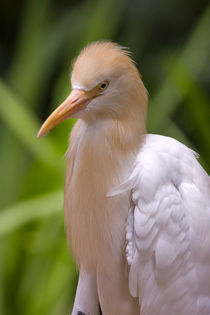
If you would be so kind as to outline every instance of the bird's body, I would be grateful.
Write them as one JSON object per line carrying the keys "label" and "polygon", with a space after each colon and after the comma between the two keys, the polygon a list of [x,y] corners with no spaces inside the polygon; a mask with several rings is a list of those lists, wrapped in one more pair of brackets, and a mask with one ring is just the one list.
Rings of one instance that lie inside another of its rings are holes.
{"label": "bird's body", "polygon": [[79,118],[72,132],[67,157],[67,171],[65,193],[65,218],[67,229],[67,237],[71,240],[73,252],[80,271],[80,276],[72,315],[84,314],[95,315],[99,314],[99,304],[103,315],[128,314],[155,315],[210,315],[210,182],[209,177],[198,163],[194,153],[181,143],[171,138],[155,135],[147,135],[145,125],[147,101],[147,93],[136,69],[131,60],[123,50],[114,44],[105,42],[92,44],[82,51],[74,65],[72,76],[72,85],[74,90],[70,96],[50,117],[40,130],[41,135],[63,120],[73,115]]}

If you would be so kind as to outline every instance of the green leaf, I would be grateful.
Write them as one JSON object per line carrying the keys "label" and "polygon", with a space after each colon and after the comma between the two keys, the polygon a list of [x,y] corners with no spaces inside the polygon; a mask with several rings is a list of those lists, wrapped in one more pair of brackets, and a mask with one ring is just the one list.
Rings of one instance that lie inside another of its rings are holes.
{"label": "green leaf", "polygon": [[[210,44],[210,38],[209,34],[210,24],[210,7],[208,7],[199,21],[184,48],[181,54],[177,57],[185,66],[188,71],[193,73],[195,77],[200,73],[205,66],[208,61],[209,56]],[[169,118],[183,99],[183,95],[177,88],[169,76],[165,81],[159,89],[156,95],[155,94],[150,102],[148,117],[148,127],[151,132],[160,132],[169,122]],[[177,65],[175,61],[173,68],[176,69]]]}
{"label": "green leaf", "polygon": [[210,119],[210,101],[207,96],[202,90],[198,82],[194,79],[193,75],[188,72],[184,64],[180,61],[176,61],[176,68],[170,66],[173,61],[169,64],[169,74],[176,86],[179,90],[184,98],[186,99],[189,110],[189,114],[193,120],[193,124],[198,131],[197,136],[202,147],[208,157],[210,154],[210,137],[209,139],[210,129],[209,121]]}
{"label": "green leaf", "polygon": [[37,197],[31,200],[24,201],[2,210],[0,213],[0,236],[10,232],[20,227],[25,224],[30,222],[34,220],[41,219],[44,217],[54,214],[59,213],[63,207],[63,193],[61,190],[57,190],[57,191],[49,193],[43,196]]}
{"label": "green leaf", "polygon": [[51,166],[55,171],[59,173],[63,176],[63,166],[59,162],[60,156],[57,150],[52,142],[48,139],[46,137],[42,139],[37,139],[36,136],[40,126],[41,125],[35,115],[14,95],[4,83],[0,79],[0,93],[1,97],[0,106],[0,113],[1,117],[6,125],[25,146],[28,151],[36,158],[45,163]]}

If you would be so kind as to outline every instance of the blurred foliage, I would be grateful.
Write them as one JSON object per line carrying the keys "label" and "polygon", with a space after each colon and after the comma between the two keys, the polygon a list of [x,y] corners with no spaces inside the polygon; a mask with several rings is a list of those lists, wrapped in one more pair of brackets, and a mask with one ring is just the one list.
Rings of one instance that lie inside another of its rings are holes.
{"label": "blurred foliage", "polygon": [[70,62],[84,45],[92,41],[102,39],[110,39],[130,48],[150,94],[148,121],[148,132],[159,133],[174,137],[196,150],[201,156],[201,164],[210,172],[210,35],[210,10],[209,1],[153,0],[105,0],[73,1],[33,0],[11,1],[2,0],[1,4],[0,81],[0,209],[0,314],[45,315],[69,314],[73,303],[77,274],[72,257],[68,254],[65,239],[63,216],[64,156],[68,143],[68,137],[73,121],[68,121],[59,126],[47,137],[37,140],[36,134],[42,122],[70,91]]}

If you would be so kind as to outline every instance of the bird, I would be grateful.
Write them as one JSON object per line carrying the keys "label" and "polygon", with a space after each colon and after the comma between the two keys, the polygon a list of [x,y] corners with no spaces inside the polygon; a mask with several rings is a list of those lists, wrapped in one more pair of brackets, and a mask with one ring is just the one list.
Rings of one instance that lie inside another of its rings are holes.
{"label": "bird", "polygon": [[153,134],[147,134],[146,126],[148,94],[136,65],[132,59],[128,49],[110,41],[99,41],[88,44],[80,53],[72,64],[71,83],[72,91],[63,103],[49,116],[40,129],[38,136],[44,135],[63,121],[70,118],[78,118],[71,133],[67,154],[66,176],[64,198],[64,214],[67,238],[79,270],[79,276],[72,315],[129,315],[210,315],[210,177],[199,163],[197,154],[192,150],[174,138]]}

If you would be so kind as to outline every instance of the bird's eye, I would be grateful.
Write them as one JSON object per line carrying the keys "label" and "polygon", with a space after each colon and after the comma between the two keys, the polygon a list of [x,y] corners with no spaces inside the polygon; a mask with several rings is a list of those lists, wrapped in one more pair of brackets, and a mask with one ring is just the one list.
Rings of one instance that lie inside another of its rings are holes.
{"label": "bird's eye", "polygon": [[99,88],[102,92],[103,91],[108,87],[109,83],[108,81],[103,81],[103,82],[99,84]]}

